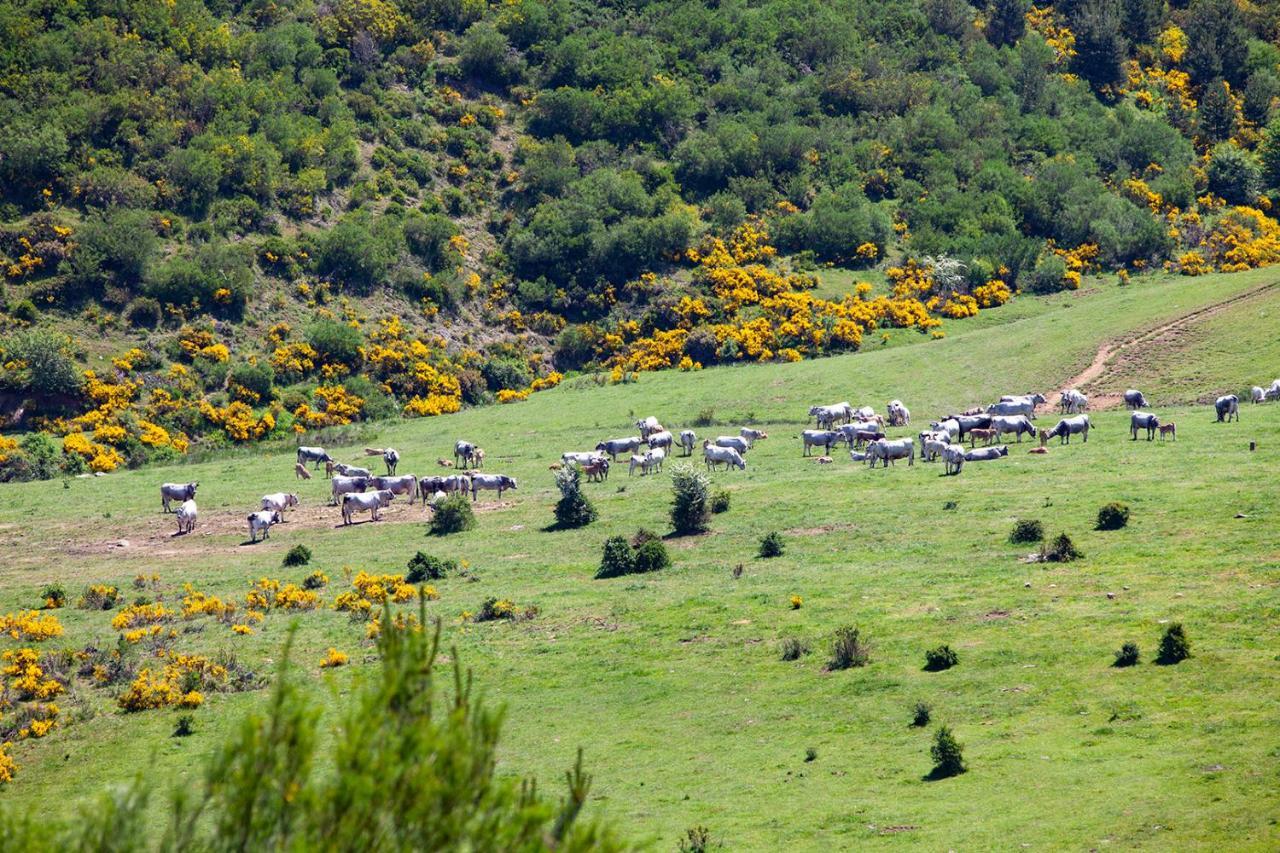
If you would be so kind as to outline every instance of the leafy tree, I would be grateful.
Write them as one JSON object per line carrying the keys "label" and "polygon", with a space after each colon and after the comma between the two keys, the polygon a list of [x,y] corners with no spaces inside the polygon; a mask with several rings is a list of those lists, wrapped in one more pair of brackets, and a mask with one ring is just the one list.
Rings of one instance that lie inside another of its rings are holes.
{"label": "leafy tree", "polygon": [[1272,122],[1263,133],[1263,138],[1258,150],[1258,154],[1261,162],[1261,178],[1267,188],[1273,190],[1280,188],[1280,119]]}
{"label": "leafy tree", "polygon": [[1134,45],[1151,44],[1158,33],[1164,10],[1164,0],[1121,0],[1120,16],[1123,35]]}
{"label": "leafy tree", "polygon": [[79,395],[83,379],[71,356],[68,338],[46,330],[27,330],[17,332],[6,338],[0,346],[4,359],[25,365],[20,369],[0,373],[6,386],[14,391],[54,405],[61,398],[64,406],[68,401],[64,398],[74,398]]}
{"label": "leafy tree", "polygon": [[108,287],[116,287],[126,292],[138,287],[145,277],[158,247],[158,240],[149,218],[143,211],[116,208],[89,217],[79,230],[77,246],[71,254],[67,267],[72,294],[99,298]]}
{"label": "leafy tree", "polygon": [[860,244],[871,243],[881,253],[891,233],[891,225],[888,215],[868,201],[860,186],[853,183],[846,183],[837,189],[818,196],[808,212],[785,218],[777,225],[777,240],[780,246],[796,251],[803,249],[812,250],[819,259],[850,262],[856,260],[855,251]]}
{"label": "leafy tree", "polygon": [[363,338],[359,330],[351,326],[332,319],[322,318],[309,325],[305,331],[306,342],[316,351],[320,363],[338,364],[353,368],[359,365],[362,359],[360,349],[363,343]]}
{"label": "leafy tree", "polygon": [[385,236],[376,234],[365,215],[353,214],[344,217],[321,239],[316,260],[318,273],[358,292],[367,292],[386,279],[393,256],[393,250]]}
{"label": "leafy tree", "polygon": [[934,778],[946,778],[965,773],[967,768],[964,762],[962,747],[947,726],[941,726],[936,732],[934,742],[931,748],[931,756],[934,762],[934,767],[930,775]]}
{"label": "leafy tree", "polygon": [[1193,81],[1202,85],[1221,77],[1234,85],[1242,83],[1248,54],[1247,37],[1241,12],[1233,0],[1197,0],[1191,5],[1184,28],[1188,42],[1184,63]]}
{"label": "leafy tree", "polygon": [[1261,168],[1251,155],[1228,141],[1215,146],[1212,150],[1207,172],[1209,187],[1212,192],[1221,196],[1231,205],[1245,205],[1254,203],[1262,182]]}
{"label": "leafy tree", "polygon": [[66,133],[60,126],[51,122],[32,123],[23,121],[0,122],[0,197],[12,198],[25,204],[33,204],[37,192],[56,178],[61,172],[70,149]]}
{"label": "leafy tree", "polygon": [[993,45],[1000,46],[1015,44],[1022,38],[1026,27],[1025,22],[1026,14],[1031,8],[1030,0],[994,0],[988,9],[988,19],[986,31],[987,37]]}
{"label": "leafy tree", "polygon": [[1120,30],[1120,16],[1118,0],[1088,0],[1071,20],[1076,36],[1076,55],[1072,62],[1072,69],[1089,83],[1097,91],[1117,84],[1124,80],[1124,63],[1128,55],[1128,44]]}
{"label": "leafy tree", "polygon": [[1210,140],[1221,141],[1229,138],[1234,134],[1236,127],[1236,115],[1235,106],[1224,80],[1216,80],[1204,85],[1198,112],[1198,123],[1201,133]]}
{"label": "leafy tree", "polygon": [[459,67],[464,74],[500,86],[505,86],[518,82],[524,74],[523,62],[504,34],[493,23],[479,22],[469,27],[463,37],[459,57]]}
{"label": "leafy tree", "polygon": [[243,310],[251,293],[253,281],[252,254],[248,246],[219,242],[202,246],[192,253],[171,258],[157,269],[146,285],[146,293],[163,303],[181,306],[195,305],[204,310],[238,316]]}

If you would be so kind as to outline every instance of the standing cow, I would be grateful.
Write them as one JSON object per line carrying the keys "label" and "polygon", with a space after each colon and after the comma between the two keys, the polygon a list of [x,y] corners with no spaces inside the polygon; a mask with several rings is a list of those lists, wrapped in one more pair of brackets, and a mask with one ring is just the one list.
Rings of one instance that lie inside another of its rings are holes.
{"label": "standing cow", "polygon": [[607,453],[615,463],[619,453],[631,453],[638,449],[645,440],[639,436],[632,436],[623,438],[609,439],[596,444],[595,450],[602,453]]}
{"label": "standing cow", "polygon": [[317,467],[322,463],[332,463],[332,459],[323,448],[310,446],[301,446],[297,448],[296,461],[301,464],[313,463],[313,467]]}
{"label": "standing cow", "polygon": [[382,457],[387,470],[387,476],[395,476],[400,456],[398,451],[392,448],[385,448],[382,453]]}
{"label": "standing cow", "polygon": [[269,537],[269,530],[271,526],[281,521],[280,513],[273,510],[262,510],[248,515],[248,523],[251,543],[258,541],[258,533],[262,534],[263,541]]}
{"label": "standing cow", "polygon": [[1136,411],[1131,414],[1131,440],[1137,440],[1139,430],[1144,429],[1147,431],[1147,440],[1152,442],[1160,425],[1158,417],[1153,414]]}
{"label": "standing cow", "polygon": [[1217,422],[1229,422],[1234,418],[1238,423],[1239,417],[1239,399],[1235,394],[1219,397],[1215,402],[1215,407],[1217,418]]}
{"label": "standing cow", "polygon": [[679,437],[680,444],[684,451],[683,456],[691,456],[694,450],[696,439],[696,433],[692,430],[681,430]]}
{"label": "standing cow", "polygon": [[162,507],[165,513],[171,512],[170,505],[171,501],[183,502],[195,499],[198,482],[185,483],[187,484],[163,483],[160,488]]}
{"label": "standing cow", "polygon": [[196,502],[193,500],[186,500],[178,507],[176,516],[178,531],[179,535],[186,534],[192,532],[196,523],[198,511]]}
{"label": "standing cow", "polygon": [[406,495],[410,497],[409,504],[414,504],[419,493],[417,478],[412,474],[395,476],[375,477],[371,481],[374,489],[379,491],[386,490],[397,496]]}
{"label": "standing cow", "polygon": [[1080,434],[1083,441],[1087,443],[1088,435],[1091,425],[1088,415],[1079,415],[1074,417],[1061,419],[1051,430],[1040,430],[1040,440],[1042,447],[1048,439],[1056,436],[1060,438],[1060,444],[1069,444],[1071,435]]}
{"label": "standing cow", "polygon": [[1149,404],[1140,390],[1134,389],[1129,389],[1124,392],[1124,400],[1127,408],[1134,410],[1138,410],[1149,406]]}
{"label": "standing cow", "polygon": [[473,502],[478,499],[478,491],[483,490],[497,490],[499,500],[504,490],[517,490],[517,484],[515,479],[506,475],[486,474],[476,474],[471,477],[471,493]]}
{"label": "standing cow", "polygon": [[468,467],[474,460],[477,447],[475,444],[464,440],[459,440],[455,443],[454,458],[455,465],[461,463],[460,467]]}

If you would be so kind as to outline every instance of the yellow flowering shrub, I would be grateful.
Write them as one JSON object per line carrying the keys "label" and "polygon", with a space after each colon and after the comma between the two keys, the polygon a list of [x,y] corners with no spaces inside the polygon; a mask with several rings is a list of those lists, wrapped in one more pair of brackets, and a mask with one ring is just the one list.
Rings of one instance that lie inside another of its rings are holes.
{"label": "yellow flowering shrub", "polygon": [[1052,6],[1032,7],[1025,15],[1027,28],[1038,33],[1055,53],[1055,59],[1058,64],[1064,64],[1076,55],[1074,34],[1061,18]]}
{"label": "yellow flowering shrub", "polygon": [[[1269,265],[1280,261],[1280,224],[1257,208],[1237,206],[1220,215],[1203,240],[1207,259],[1222,272],[1235,272]],[[1185,272],[1185,267],[1179,257],[1179,265],[1184,268],[1184,274],[1196,274]]]}
{"label": "yellow flowering shrub", "polygon": [[18,766],[7,750],[11,747],[11,743],[6,741],[0,744],[0,786],[13,781],[18,770]]}
{"label": "yellow flowering shrub", "polygon": [[499,403],[509,403],[522,401],[528,399],[530,395],[530,388],[516,390],[512,389],[502,389],[497,392],[496,398]]}
{"label": "yellow flowering shrub", "polygon": [[15,640],[42,641],[63,635],[63,628],[55,615],[51,613],[42,613],[36,610],[12,612],[0,617],[0,634],[6,634]]}
{"label": "yellow flowering shrub", "polygon": [[273,600],[273,606],[279,609],[300,610],[307,610],[314,609],[320,602],[319,595],[313,591],[304,589],[298,585],[290,583],[282,586],[275,593]]}
{"label": "yellow flowering shrub", "polygon": [[162,624],[173,620],[174,612],[165,608],[163,604],[158,602],[149,604],[138,604],[130,605],[121,610],[112,620],[112,628],[118,631],[135,628]]}
{"label": "yellow flowering shrub", "polygon": [[326,656],[321,660],[320,664],[321,668],[331,668],[343,666],[349,663],[349,656],[333,647],[329,647]]}
{"label": "yellow flowering shrub", "polygon": [[43,668],[38,664],[39,654],[32,647],[4,651],[0,658],[5,664],[0,673],[9,679],[8,688],[14,692],[19,700],[24,701],[49,699],[62,693],[65,689],[62,683],[54,679],[46,677]]}
{"label": "yellow flowering shrub", "polygon": [[973,289],[972,295],[979,307],[984,308],[995,307],[1006,303],[1011,298],[1012,294],[1005,282],[999,279],[993,279]]}

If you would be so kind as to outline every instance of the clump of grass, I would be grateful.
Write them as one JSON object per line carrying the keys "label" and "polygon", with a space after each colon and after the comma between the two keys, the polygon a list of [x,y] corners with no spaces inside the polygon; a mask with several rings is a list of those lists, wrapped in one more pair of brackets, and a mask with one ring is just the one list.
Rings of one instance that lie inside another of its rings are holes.
{"label": "clump of grass", "polygon": [[1131,642],[1127,642],[1122,645],[1120,650],[1116,652],[1113,666],[1118,667],[1127,667],[1135,665],[1139,662],[1140,654],[1139,648],[1136,643]]}
{"label": "clump of grass", "polygon": [[1021,519],[1016,522],[1009,536],[1009,541],[1014,544],[1020,544],[1040,542],[1044,539],[1043,525],[1038,519]]}
{"label": "clump of grass", "polygon": [[447,535],[473,529],[477,523],[469,500],[461,494],[453,494],[446,498],[437,505],[430,523],[430,532],[435,535]]}
{"label": "clump of grass", "polygon": [[808,747],[805,753],[805,762],[810,763],[816,760],[818,754],[816,748]]}
{"label": "clump of grass", "polygon": [[929,777],[937,779],[952,777],[966,772],[967,768],[964,762],[962,745],[958,742],[948,726],[941,726],[936,733],[930,753],[935,765]]}
{"label": "clump of grass", "polygon": [[284,567],[295,567],[308,565],[312,557],[312,551],[304,544],[296,544],[287,552],[283,558],[282,563]]}
{"label": "clump of grass", "polygon": [[1061,533],[1050,542],[1042,545],[1040,551],[1041,559],[1048,562],[1070,562],[1082,558],[1083,554],[1075,545],[1069,536],[1065,533]]}
{"label": "clump of grass", "polygon": [[803,641],[796,638],[787,638],[783,640],[781,647],[781,660],[785,662],[789,662],[797,660],[810,652],[809,647]]}
{"label": "clump of grass", "polygon": [[771,531],[763,537],[760,543],[758,553],[761,558],[771,558],[781,556],[785,550],[785,544],[779,532],[775,531]]}
{"label": "clump of grass", "polygon": [[924,702],[917,702],[914,707],[911,725],[914,727],[925,727],[929,725],[931,718],[931,706]]}
{"label": "clump of grass", "polygon": [[958,654],[946,644],[925,651],[926,663],[924,669],[933,672],[945,670],[958,665]]}
{"label": "clump of grass", "polygon": [[1126,504],[1119,502],[1110,502],[1098,510],[1096,525],[1096,530],[1117,530],[1126,526],[1130,516],[1130,509]]}
{"label": "clump of grass", "polygon": [[679,853],[706,853],[711,850],[723,848],[723,843],[714,840],[710,831],[707,827],[699,825],[686,830],[685,837],[680,840],[678,847]]}
{"label": "clump of grass", "polygon": [[190,714],[182,714],[177,718],[175,728],[171,737],[187,737],[194,733],[194,717]]}
{"label": "clump of grass", "polygon": [[1164,665],[1176,664],[1190,657],[1190,643],[1181,623],[1174,623],[1167,628],[1161,639],[1157,658],[1157,662]]}
{"label": "clump of grass", "polygon": [[712,497],[710,503],[710,511],[714,514],[720,514],[726,512],[730,509],[731,499],[730,493],[723,489],[716,492]]}
{"label": "clump of grass", "polygon": [[861,635],[858,627],[848,626],[842,626],[836,630],[833,640],[831,658],[826,667],[832,671],[865,666],[870,662],[870,646],[865,637]]}
{"label": "clump of grass", "polygon": [[714,408],[709,407],[700,410],[693,420],[692,425],[696,427],[706,427],[714,425],[716,422]]}

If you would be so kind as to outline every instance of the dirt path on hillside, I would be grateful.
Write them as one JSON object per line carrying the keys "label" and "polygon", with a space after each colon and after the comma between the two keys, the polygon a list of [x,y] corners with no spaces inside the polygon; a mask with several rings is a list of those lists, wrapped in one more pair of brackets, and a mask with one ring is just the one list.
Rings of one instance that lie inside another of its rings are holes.
{"label": "dirt path on hillside", "polygon": [[[1058,391],[1073,388],[1081,390],[1089,397],[1089,409],[1096,410],[1113,408],[1123,405],[1123,391],[1105,387],[1109,377],[1119,364],[1123,364],[1127,353],[1139,346],[1152,346],[1171,345],[1177,342],[1189,327],[1241,302],[1253,299],[1276,287],[1280,282],[1269,282],[1214,304],[1197,309],[1157,327],[1136,334],[1128,338],[1106,342],[1100,346],[1090,364],[1082,371],[1063,384]],[[1056,404],[1056,391],[1047,393],[1046,397],[1053,395],[1049,405]]]}

